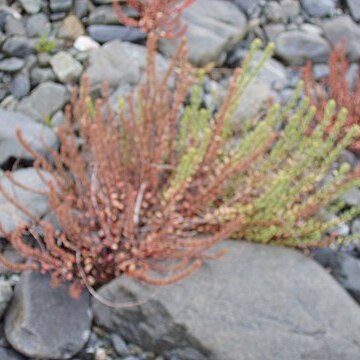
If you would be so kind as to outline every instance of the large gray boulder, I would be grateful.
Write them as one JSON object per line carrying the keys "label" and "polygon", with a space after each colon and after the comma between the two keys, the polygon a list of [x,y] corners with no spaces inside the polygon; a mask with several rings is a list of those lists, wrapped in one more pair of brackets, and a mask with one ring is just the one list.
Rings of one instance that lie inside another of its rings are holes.
{"label": "large gray boulder", "polygon": [[29,272],[23,274],[20,281],[16,287],[14,297],[5,317],[5,334],[7,339],[15,349],[26,356],[44,359],[68,359],[81,350],[86,343],[90,335],[90,329],[92,317],[88,293],[84,292],[81,298],[76,300],[69,297],[67,285],[55,289],[51,288],[48,276]]}
{"label": "large gray boulder", "polygon": [[58,145],[58,140],[53,130],[41,124],[22,114],[15,112],[0,109],[0,165],[7,161],[10,157],[26,159],[32,159],[32,155],[25,151],[23,147],[19,143],[16,134],[16,130],[20,129],[26,142],[31,145],[33,149],[45,155],[48,149],[55,149]]}
{"label": "large gray boulder", "polygon": [[[183,21],[188,27],[186,34],[188,40],[189,56],[190,62],[198,66],[202,66],[212,62],[218,62],[221,56],[224,52],[229,50],[243,38],[247,29],[247,22],[244,14],[233,3],[219,0],[198,0],[183,12]],[[160,51],[170,57],[176,50],[178,42],[173,39],[160,41]]]}
{"label": "large gray boulder", "polygon": [[[42,170],[41,173],[44,180],[39,175],[37,171],[33,168],[24,168],[12,172],[12,176],[15,181],[27,187],[28,190],[13,184],[7,177],[3,176],[0,180],[0,186],[24,208],[35,216],[41,217],[47,213],[50,209],[46,194],[39,193],[39,191],[43,191],[47,188],[43,181],[51,179],[50,174]],[[10,201],[8,201],[4,195],[0,192],[0,222],[6,232],[13,232],[22,222],[29,220],[28,215],[24,213]]]}
{"label": "large gray boulder", "polygon": [[207,264],[189,278],[178,284],[162,288],[155,288],[124,278],[119,278],[100,289],[100,295],[108,300],[117,302],[144,301],[141,305],[128,308],[113,309],[93,300],[94,317],[97,323],[117,333],[125,339],[156,351],[174,352],[186,349],[196,349],[200,355],[193,359],[240,360],[262,360],[267,359],[290,360],[352,360],[357,359],[360,353],[360,308],[339,284],[313,260],[294,250],[234,241],[225,241],[221,246],[230,250],[224,258]]}

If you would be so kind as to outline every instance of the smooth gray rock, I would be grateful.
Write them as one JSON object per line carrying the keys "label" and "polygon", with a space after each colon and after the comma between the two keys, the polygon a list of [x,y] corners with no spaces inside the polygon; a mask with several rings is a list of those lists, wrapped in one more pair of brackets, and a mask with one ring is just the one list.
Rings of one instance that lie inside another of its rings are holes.
{"label": "smooth gray rock", "polygon": [[343,39],[346,39],[346,52],[349,57],[350,61],[358,61],[360,58],[360,44],[359,40],[360,36],[360,26],[355,23],[348,15],[342,15],[328,20],[324,20],[322,26],[325,33],[326,37],[334,47],[341,43]]}
{"label": "smooth gray rock", "polygon": [[356,301],[360,304],[360,260],[353,257],[347,254],[338,252],[330,249],[317,249],[312,252],[312,255],[316,261],[320,263],[324,267],[330,270],[331,275],[351,294]]}
{"label": "smooth gray rock", "polygon": [[0,61],[0,71],[11,73],[17,72],[23,68],[25,64],[25,62],[23,59],[14,57],[10,57],[12,58],[7,58],[3,60]]}
{"label": "smooth gray rock", "polygon": [[278,35],[275,40],[276,48],[276,55],[290,65],[302,65],[306,63],[306,61],[310,60],[316,63],[319,62],[326,62],[328,56],[330,52],[330,47],[326,40],[319,35],[297,30],[284,32]]}
{"label": "smooth gray rock", "polygon": [[137,42],[145,40],[146,34],[139,30],[135,28],[131,28],[119,25],[90,25],[87,29],[89,36],[96,41],[100,43],[104,43],[112,40],[117,39],[124,41]]}
{"label": "smooth gray rock", "polygon": [[274,23],[280,23],[285,21],[286,20],[286,16],[281,6],[278,2],[274,1],[269,1],[266,5],[264,9],[264,14],[268,21]]}
{"label": "smooth gray rock", "polygon": [[[108,82],[111,87],[116,87],[120,84],[124,85],[137,85],[141,79],[146,67],[146,60],[147,52],[146,47],[117,40],[110,41],[97,50],[91,51],[89,58],[89,66],[86,72],[90,79],[92,90],[100,89],[101,85],[104,81]],[[167,62],[160,54],[157,57],[157,62],[159,69],[166,69]]]}
{"label": "smooth gray rock", "polygon": [[358,335],[360,330],[360,313],[358,305],[332,277],[311,259],[294,250],[235,241],[225,241],[221,246],[229,250],[223,259],[208,263],[190,277],[175,285],[161,288],[154,288],[124,277],[118,278],[100,289],[101,296],[114,302],[145,301],[142,305],[129,308],[114,309],[105,306],[93,299],[94,318],[97,323],[117,333],[125,339],[151,350],[177,348],[182,341],[182,348],[197,341],[198,349],[209,360],[262,360],[266,359],[289,360],[317,359],[322,360],[356,360],[360,352],[360,343]]}
{"label": "smooth gray rock", "polygon": [[48,17],[43,13],[39,13],[31,16],[27,19],[26,23],[26,27],[27,35],[30,37],[35,37],[48,36],[51,30],[51,24],[49,21]]}
{"label": "smooth gray rock", "polygon": [[21,20],[22,19],[18,19],[11,15],[8,15],[5,22],[5,31],[7,36],[19,35],[20,36],[25,36],[26,34],[25,28]]}
{"label": "smooth gray rock", "polygon": [[15,112],[0,109],[0,164],[5,163],[10,157],[26,159],[32,159],[31,155],[25,151],[19,143],[16,136],[16,129],[21,129],[25,141],[30,144],[37,151],[43,154],[47,154],[47,147],[54,149],[57,147],[58,143],[57,137],[52,130],[45,126],[36,122],[32,119],[22,114]]}
{"label": "smooth gray rock", "polygon": [[51,11],[56,13],[59,12],[64,12],[69,11],[72,5],[73,0],[50,0],[49,3],[50,9]]}
{"label": "smooth gray rock", "polygon": [[279,34],[285,32],[286,28],[284,24],[278,23],[274,23],[276,24],[268,24],[264,25],[264,29],[266,36],[269,41],[275,42],[276,39]]}
{"label": "smooth gray rock", "polygon": [[92,25],[96,24],[109,25],[117,25],[119,24],[119,20],[114,11],[111,5],[105,5],[101,6],[95,7],[89,16],[89,24]]}
{"label": "smooth gray rock", "polygon": [[89,338],[92,316],[88,293],[84,292],[81,298],[76,300],[70,298],[67,286],[63,286],[55,289],[51,288],[48,276],[30,272],[22,274],[20,281],[16,287],[14,297],[5,318],[5,334],[7,339],[13,347],[24,355],[44,359],[69,359],[83,348]]}
{"label": "smooth gray rock", "polygon": [[296,0],[281,0],[280,3],[284,13],[288,19],[292,19],[299,15],[301,10],[300,3]]}
{"label": "smooth gray rock", "polygon": [[16,99],[20,99],[27,95],[30,91],[31,86],[30,85],[30,81],[28,76],[24,74],[20,73],[20,74],[16,75],[13,79],[10,86],[10,90],[12,94]]}
{"label": "smooth gray rock", "polygon": [[39,122],[45,122],[46,118],[52,115],[57,111],[62,109],[69,99],[69,94],[65,87],[59,84],[51,82],[42,83],[30,93],[30,95],[22,99],[18,105],[17,110]]}
{"label": "smooth gray rock", "polygon": [[233,0],[235,4],[239,6],[241,10],[242,10],[247,13],[252,13],[262,2],[262,0]]}
{"label": "smooth gray rock", "polygon": [[51,58],[50,63],[55,74],[59,80],[63,83],[70,83],[74,82],[79,79],[83,69],[80,63],[72,56],[68,52],[60,51],[55,55]]}
{"label": "smooth gray rock", "polygon": [[334,14],[336,9],[336,4],[334,0],[302,0],[301,3],[302,6],[309,15],[315,17],[320,17],[329,16]]}
{"label": "smooth gray rock", "polygon": [[360,2],[357,0],[345,0],[346,3],[348,8],[349,8],[351,15],[355,21],[360,21]]}
{"label": "smooth gray rock", "polygon": [[[197,0],[188,8],[183,12],[183,21],[188,27],[186,35],[188,41],[189,57],[190,62],[198,66],[202,66],[211,62],[215,62],[219,61],[222,54],[231,49],[244,37],[247,29],[247,21],[244,15],[233,3],[219,0]],[[171,56],[176,50],[178,42],[170,39],[162,39],[159,44],[159,50],[167,56]]]}
{"label": "smooth gray rock", "polygon": [[37,13],[40,11],[41,7],[41,0],[19,0],[20,3],[23,8],[27,13],[32,14]]}
{"label": "smooth gray rock", "polygon": [[360,203],[360,189],[358,188],[353,188],[349,190],[342,196],[343,201],[348,205],[353,206],[359,205]]}
{"label": "smooth gray rock", "polygon": [[[16,199],[18,202],[35,216],[41,217],[49,211],[49,206],[48,199],[46,195],[27,190],[15,185],[6,177],[0,178],[0,183],[4,190]],[[12,232],[22,223],[29,220],[29,216],[25,214],[9,201],[0,193],[0,222],[5,230],[8,232]],[[24,168],[12,172],[13,178],[18,182],[36,191],[43,191],[47,186],[34,168]],[[41,172],[47,181],[51,179],[49,174],[43,171]]]}
{"label": "smooth gray rock", "polygon": [[74,12],[77,17],[81,19],[82,18],[88,14],[89,8],[89,4],[87,0],[76,0],[74,4]]}
{"label": "smooth gray rock", "polygon": [[7,38],[3,44],[2,47],[2,51],[6,54],[10,56],[19,57],[25,57],[33,52],[32,44],[29,39],[26,38],[21,36],[12,36],[14,37]]}

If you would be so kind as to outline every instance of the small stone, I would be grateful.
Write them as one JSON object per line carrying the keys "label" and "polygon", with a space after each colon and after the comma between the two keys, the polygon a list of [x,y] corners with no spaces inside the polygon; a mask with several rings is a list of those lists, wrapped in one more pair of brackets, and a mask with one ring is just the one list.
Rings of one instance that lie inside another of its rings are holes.
{"label": "small stone", "polygon": [[298,1],[294,0],[282,0],[280,3],[280,5],[286,17],[290,19],[295,18],[298,16],[301,10],[300,4]]}
{"label": "small stone", "polygon": [[47,16],[43,13],[39,13],[31,16],[27,19],[26,24],[27,35],[30,37],[35,37],[48,36],[50,33],[51,29],[51,25]]}
{"label": "small stone", "polygon": [[285,15],[282,8],[278,2],[274,1],[269,1],[266,5],[264,11],[265,16],[269,22],[276,23],[280,23],[285,21]]}
{"label": "small stone", "polygon": [[119,39],[123,41],[136,42],[142,41],[146,38],[146,34],[139,30],[135,28],[131,28],[119,25],[92,25],[87,28],[90,37],[96,41],[100,43],[104,43],[115,39]]}
{"label": "small stone", "polygon": [[87,15],[89,10],[89,4],[87,0],[76,0],[74,4],[74,14],[80,19]]}
{"label": "small stone", "polygon": [[323,34],[323,30],[318,26],[317,26],[313,24],[305,23],[300,26],[300,28],[301,30],[310,34],[318,35],[322,35]]}
{"label": "small stone", "polygon": [[13,293],[11,285],[7,282],[3,280],[0,280],[0,319],[1,319],[6,309],[8,304],[12,297]]}
{"label": "small stone", "polygon": [[98,348],[97,350],[96,348],[95,355],[95,360],[110,360],[107,355],[106,350],[103,348]]}
{"label": "small stone", "polygon": [[284,32],[277,36],[275,43],[276,43],[276,54],[286,62],[291,65],[304,65],[308,59],[316,63],[326,61],[330,52],[330,46],[321,36],[314,34],[310,34],[306,32],[297,30]]}
{"label": "small stone", "polygon": [[305,10],[310,16],[317,17],[323,17],[333,15],[336,9],[335,2],[334,0],[302,0],[302,5]]}
{"label": "small stone", "polygon": [[118,355],[123,356],[129,355],[129,350],[127,345],[123,339],[122,338],[122,337],[116,334],[111,334],[111,338],[114,348]]}
{"label": "small stone", "polygon": [[360,219],[357,219],[353,221],[351,227],[351,232],[352,234],[356,234],[360,235]]}
{"label": "small stone", "polygon": [[41,8],[41,0],[19,0],[21,5],[26,12],[30,14],[34,14],[39,12]]}
{"label": "small stone", "polygon": [[31,85],[30,87],[30,82],[29,77],[24,74],[19,74],[17,75],[16,75],[11,83],[10,88],[10,90],[13,95],[16,99],[20,99],[26,96],[30,91]]}
{"label": "small stone", "polygon": [[264,29],[267,39],[274,42],[279,34],[280,34],[286,31],[284,30],[286,29],[284,24],[266,24],[265,26],[264,24]]}
{"label": "small stone", "polygon": [[30,95],[22,99],[18,105],[17,110],[30,117],[37,121],[44,123],[47,117],[52,115],[57,111],[63,108],[69,98],[69,94],[65,87],[59,84],[48,82],[42,83],[31,92]]}
{"label": "small stone", "polygon": [[333,46],[337,46],[344,39],[346,39],[346,52],[349,57],[350,61],[358,61],[360,58],[360,44],[359,40],[360,36],[360,26],[355,23],[348,15],[342,15],[334,18],[323,21],[323,27],[325,34],[327,38]]}
{"label": "small stone", "polygon": [[14,36],[5,40],[5,41],[2,46],[2,51],[6,54],[10,56],[23,57],[21,58],[25,57],[33,52],[32,46],[31,42],[27,38],[19,36]]}
{"label": "small stone", "polygon": [[42,52],[37,55],[38,60],[38,64],[42,67],[46,67],[50,65],[51,57],[51,55],[47,53],[43,52]]}
{"label": "small stone", "polygon": [[360,204],[360,190],[357,188],[353,188],[349,190],[342,196],[342,198],[346,204],[351,206],[355,206]]}
{"label": "small stone", "polygon": [[113,10],[112,6],[111,6],[103,5],[105,6],[100,6],[95,8],[91,13],[89,16],[89,24],[92,25],[96,24],[105,25],[117,25],[119,24],[119,20],[114,11]]}
{"label": "small stone", "polygon": [[99,43],[98,43],[88,36],[79,36],[74,43],[74,48],[80,51],[87,51],[97,49],[100,47]]}
{"label": "small stone", "polygon": [[63,21],[57,34],[59,38],[71,40],[76,40],[79,36],[84,35],[85,32],[84,27],[82,23],[77,16],[73,15],[68,15]]}
{"label": "small stone", "polygon": [[52,12],[56,13],[61,12],[65,12],[69,11],[72,5],[72,0],[50,0],[50,8]]}
{"label": "small stone", "polygon": [[56,80],[56,76],[52,69],[50,68],[44,68],[36,67],[31,70],[30,77],[31,84],[33,87],[45,82],[51,82]]}
{"label": "small stone", "polygon": [[1,61],[0,62],[0,71],[12,73],[17,72],[23,68],[25,64],[25,62],[24,60],[20,58],[12,57],[13,58],[8,58]]}
{"label": "small stone", "polygon": [[89,338],[92,315],[90,307],[88,293],[84,292],[80,299],[75,300],[70,298],[67,285],[56,288],[51,288],[49,276],[30,272],[22,274],[21,279],[16,287],[13,301],[5,317],[5,334],[7,339],[14,348],[27,356],[45,359],[70,359],[83,348]]}
{"label": "small stone", "polygon": [[24,36],[26,35],[26,32],[23,24],[21,20],[14,17],[14,16],[11,15],[6,18],[5,27],[5,31],[7,36],[11,36],[15,35]]}
{"label": "small stone", "polygon": [[59,52],[51,58],[50,62],[53,70],[59,80],[64,83],[70,83],[75,81],[79,78],[81,74],[83,69],[80,63],[75,59],[67,52],[63,51]]}

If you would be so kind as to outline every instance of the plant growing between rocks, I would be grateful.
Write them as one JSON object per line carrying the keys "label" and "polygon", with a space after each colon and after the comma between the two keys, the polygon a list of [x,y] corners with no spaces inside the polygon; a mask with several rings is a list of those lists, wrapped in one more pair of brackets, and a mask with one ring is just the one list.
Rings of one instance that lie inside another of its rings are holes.
{"label": "plant growing between rocks", "polygon": [[[310,98],[317,109],[316,117],[319,122],[323,117],[327,102],[331,99],[335,100],[339,107],[344,107],[348,109],[349,113],[344,127],[342,132],[342,136],[346,133],[348,128],[355,124],[360,125],[360,84],[359,79],[360,73],[358,73],[356,82],[353,87],[349,82],[346,75],[349,69],[349,62],[346,55],[346,44],[344,40],[342,44],[334,48],[330,54],[328,63],[329,69],[329,75],[324,78],[318,83],[315,80],[313,74],[313,66],[309,61],[303,70],[303,76],[305,84],[305,92]],[[360,139],[356,139],[349,147],[353,152],[360,153]],[[327,130],[330,134],[333,125],[331,122]]]}
{"label": "plant growing between rocks", "polygon": [[[215,114],[202,106],[202,78],[205,71],[192,69],[187,61],[186,45],[183,41],[165,73],[159,77],[155,60],[157,36],[151,32],[148,41],[148,60],[145,82],[132,94],[119,100],[120,116],[115,115],[108,104],[109,89],[104,85],[103,98],[93,101],[89,95],[88,79],[84,78],[79,92],[74,91],[71,104],[66,110],[66,122],[58,131],[61,147],[59,152],[52,152],[51,161],[33,150],[18,130],[18,137],[24,148],[34,156],[36,169],[49,172],[53,180],[44,182],[52,211],[60,227],[35,217],[0,186],[1,193],[27,215],[30,221],[22,224],[11,234],[2,229],[2,234],[30,262],[14,265],[1,254],[0,261],[6,266],[17,271],[30,270],[50,273],[54,287],[65,281],[71,281],[70,295],[77,297],[85,287],[90,290],[123,274],[154,285],[164,285],[181,280],[200,267],[204,261],[222,255],[207,253],[212,246],[223,239],[230,237],[251,241],[299,247],[318,246],[333,238],[324,236],[327,230],[359,213],[358,207],[342,213],[337,219],[325,221],[324,211],[337,212],[344,209],[343,203],[337,200],[344,191],[360,183],[360,167],[353,170],[346,166],[332,171],[332,166],[340,154],[358,135],[358,128],[352,125],[345,136],[341,136],[348,113],[344,108],[335,115],[335,102],[330,100],[326,108],[323,121],[313,126],[316,111],[307,98],[300,100],[301,85],[288,106],[273,105],[259,123],[254,122],[242,135],[241,139],[232,139],[231,121],[243,93],[273,51],[273,44],[269,45],[259,63],[253,66],[252,58],[262,43],[255,41],[241,69],[236,70],[231,80],[225,101]],[[17,186],[27,187],[17,183],[8,172],[7,177]],[[325,131],[332,122],[332,133]]]}

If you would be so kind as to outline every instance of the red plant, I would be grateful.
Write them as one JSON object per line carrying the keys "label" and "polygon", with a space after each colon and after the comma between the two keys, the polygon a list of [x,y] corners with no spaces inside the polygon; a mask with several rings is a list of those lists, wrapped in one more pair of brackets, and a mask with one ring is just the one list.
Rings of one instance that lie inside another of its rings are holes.
{"label": "red plant", "polygon": [[186,30],[186,26],[181,24],[180,16],[184,10],[192,4],[196,0],[126,0],[127,6],[135,10],[139,17],[136,19],[130,17],[125,14],[118,0],[113,0],[113,8],[120,22],[129,27],[136,27],[144,32],[149,33],[153,31],[156,31],[160,37],[169,38],[174,38],[183,35]]}
{"label": "red plant", "polygon": [[[344,107],[348,109],[348,115],[343,132],[343,136],[346,132],[346,129],[356,124],[360,126],[360,70],[358,73],[357,81],[354,87],[350,86],[346,76],[349,69],[349,62],[346,56],[346,45],[344,41],[340,46],[335,47],[331,52],[328,63],[329,67],[329,75],[324,78],[318,83],[315,80],[313,74],[313,66],[309,61],[303,70],[303,77],[305,85],[305,92],[317,109],[317,120],[320,121],[323,117],[327,102],[331,99],[335,100],[339,108]],[[350,150],[360,154],[360,137],[351,144]],[[333,126],[330,126],[327,132],[331,132]]]}

